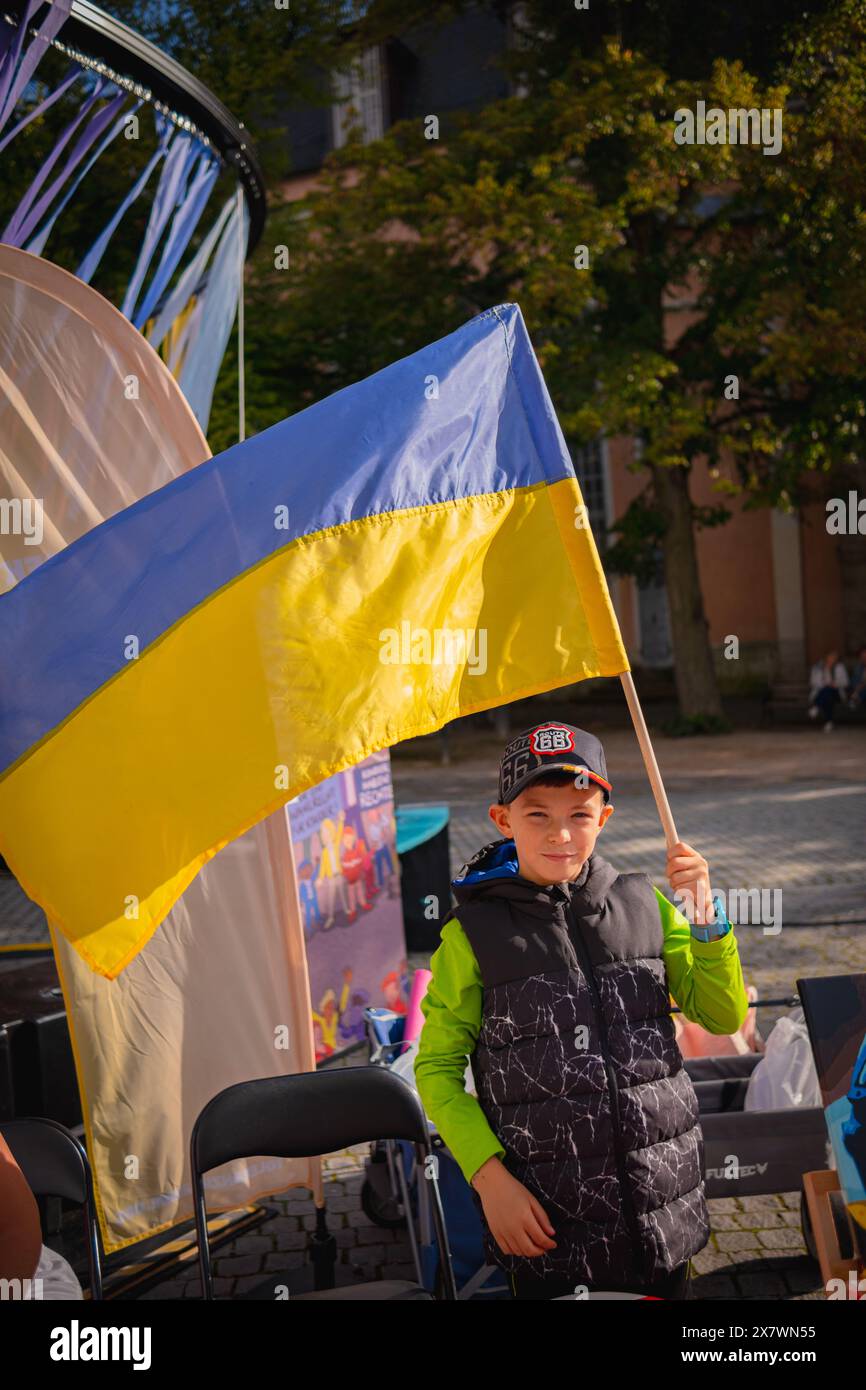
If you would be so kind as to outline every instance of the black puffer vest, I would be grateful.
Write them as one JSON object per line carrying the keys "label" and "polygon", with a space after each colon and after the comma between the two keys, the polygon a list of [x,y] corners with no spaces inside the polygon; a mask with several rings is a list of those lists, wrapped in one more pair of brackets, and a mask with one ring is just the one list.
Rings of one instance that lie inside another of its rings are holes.
{"label": "black puffer vest", "polygon": [[482,1221],[487,1260],[511,1272],[522,1268],[590,1283],[645,1283],[681,1264],[705,1246],[710,1230],[703,1180],[704,1149],[696,1096],[675,1038],[663,958],[663,930],[653,886],[645,873],[618,874],[597,852],[592,854],[575,882],[541,887],[519,876],[514,842],[502,839],[481,849],[452,884],[459,905],[453,910],[477,957],[484,987],[482,1025],[471,1060],[480,1107],[506,1151],[505,1167],[538,1198],[555,1229],[556,1248],[534,1258],[503,1255],[487,1227],[479,1195],[471,1190]]}

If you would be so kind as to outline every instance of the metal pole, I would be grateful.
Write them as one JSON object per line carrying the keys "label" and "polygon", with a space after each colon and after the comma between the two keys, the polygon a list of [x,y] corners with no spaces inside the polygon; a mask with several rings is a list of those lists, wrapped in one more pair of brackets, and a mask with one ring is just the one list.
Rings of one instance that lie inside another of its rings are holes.
{"label": "metal pole", "polygon": [[238,217],[238,395],[239,429],[239,442],[245,441],[245,363],[244,356],[245,346],[244,323],[244,264],[245,256],[244,233],[244,188],[239,184],[237,190]]}

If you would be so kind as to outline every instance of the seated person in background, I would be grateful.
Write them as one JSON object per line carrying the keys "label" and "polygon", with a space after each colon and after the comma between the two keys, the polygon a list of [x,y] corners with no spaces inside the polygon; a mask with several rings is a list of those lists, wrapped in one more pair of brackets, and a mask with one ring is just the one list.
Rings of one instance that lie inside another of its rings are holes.
{"label": "seated person in background", "polygon": [[859,650],[857,663],[854,668],[849,699],[850,708],[855,709],[866,704],[866,646],[862,646]]}
{"label": "seated person in background", "polygon": [[835,705],[841,699],[845,698],[849,682],[848,673],[836,650],[832,650],[814,664],[810,673],[809,718],[816,719],[820,714],[824,720],[824,731],[833,729],[832,717]]}
{"label": "seated person in background", "polygon": [[39,1212],[36,1201],[5,1139],[0,1133],[0,1279],[17,1280],[33,1279],[40,1258],[42,1241]]}

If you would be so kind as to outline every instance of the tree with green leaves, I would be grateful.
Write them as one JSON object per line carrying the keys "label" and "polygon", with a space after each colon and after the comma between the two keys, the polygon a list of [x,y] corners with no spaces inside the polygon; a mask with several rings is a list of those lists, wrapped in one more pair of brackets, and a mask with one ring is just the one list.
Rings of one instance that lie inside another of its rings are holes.
{"label": "tree with green leaves", "polygon": [[[852,170],[829,169],[825,130],[846,113],[844,140],[855,141],[865,110],[859,81],[840,53],[862,54],[863,0],[848,0],[829,17],[790,31],[778,80],[758,78],[737,59],[715,59],[706,75],[672,78],[659,63],[610,36],[558,56],[558,74],[457,123],[437,140],[424,120],[400,123],[372,145],[353,142],[329,158],[317,192],[281,210],[271,224],[250,294],[256,383],[250,398],[256,424],[265,425],[275,400],[285,415],[451,330],[475,312],[506,299],[520,302],[565,433],[574,445],[603,433],[640,439],[641,495],[615,527],[619,539],[607,552],[608,568],[643,576],[662,545],[681,712],[697,722],[722,715],[695,558],[697,530],[728,520],[725,493],[741,492],[750,505],[795,505],[809,476],[850,447],[863,387],[853,356],[843,385],[818,335],[803,335],[797,316],[819,294],[828,332],[838,336],[860,247],[859,181]],[[783,146],[773,155],[760,143],[679,143],[683,112],[697,113],[700,102],[709,110],[782,112]],[[702,462],[718,473],[719,504],[700,508],[690,496],[692,470]],[[694,299],[693,323],[684,333],[673,328],[668,301],[685,290]],[[815,234],[805,208],[818,213],[824,256],[807,253]],[[288,272],[266,262],[276,243],[288,248]],[[734,476],[720,476],[724,458],[734,459]],[[729,388],[732,376],[742,387],[738,400]],[[863,332],[856,313],[848,329]]]}
{"label": "tree with green leaves", "polygon": [[[863,436],[866,425],[866,157],[866,5],[862,0],[846,0],[817,26],[798,25],[789,52],[784,144],[780,158],[749,163],[740,176],[735,194],[718,212],[720,245],[736,247],[737,229],[748,228],[748,253],[716,256],[701,307],[705,318],[684,336],[683,351],[702,355],[715,373],[736,371],[740,398],[712,422],[718,447],[737,463],[737,477],[718,481],[719,490],[744,493],[748,506],[778,506],[790,511],[810,501],[846,497],[850,489],[866,498],[866,459]],[[840,566],[843,626],[847,653],[856,654],[866,637],[866,546],[861,533],[845,530],[835,541]]]}
{"label": "tree with green leaves", "polygon": [[[105,8],[187,68],[250,130],[268,185],[274,189],[292,168],[292,151],[285,118],[292,107],[325,102],[329,99],[329,71],[343,65],[357,49],[359,8],[343,0],[294,0],[283,6],[252,0],[228,0],[216,6],[209,0],[105,0]],[[73,271],[147,163],[157,143],[153,123],[146,103],[139,112],[140,138],[114,140],[63,212],[45,248],[46,257]],[[50,110],[36,119],[3,150],[0,186],[0,224],[3,228],[63,129],[81,109],[82,87],[78,82]],[[114,302],[119,303],[136,260],[150,211],[151,191],[133,205],[112,241],[94,279],[94,286]],[[16,116],[38,103],[57,85],[69,68],[69,58],[52,48],[44,55]],[[225,169],[212,195],[211,207],[218,207],[235,185],[235,169]],[[209,223],[206,216],[192,245],[196,248]]]}

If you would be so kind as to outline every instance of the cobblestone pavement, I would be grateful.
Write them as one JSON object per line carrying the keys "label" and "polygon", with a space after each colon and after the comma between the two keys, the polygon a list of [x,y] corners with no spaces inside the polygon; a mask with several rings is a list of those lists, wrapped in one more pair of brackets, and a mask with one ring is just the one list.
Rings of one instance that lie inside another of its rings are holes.
{"label": "cobblestone pavement", "polygon": [[[709,1200],[713,1232],[709,1244],[693,1260],[693,1296],[698,1299],[786,1299],[801,1300],[824,1299],[816,1264],[807,1256],[800,1229],[799,1192],[766,1196]],[[326,1159],[325,1192],[329,1229],[337,1238],[340,1283],[383,1278],[415,1280],[415,1272],[405,1232],[373,1226],[361,1208],[363,1148]],[[280,1212],[252,1234],[241,1237],[218,1253],[214,1261],[214,1283],[216,1298],[237,1297],[260,1283],[273,1271],[298,1271],[307,1264],[306,1243],[316,1221],[313,1199],[301,1188],[265,1200]],[[199,1273],[192,1267],[141,1296],[146,1300],[201,1298]]]}
{"label": "cobblestone pavement", "polygon": [[[786,732],[743,732],[721,738],[653,739],[679,834],[708,858],[715,890],[756,889],[782,892],[782,931],[768,932],[761,920],[735,922],[745,977],[765,999],[794,993],[796,977],[866,970],[864,828],[866,824],[866,734],[860,729],[837,729],[827,736],[811,728]],[[806,1253],[800,1226],[799,1191],[765,1196],[711,1199],[712,1236],[708,1245],[693,1261],[694,1293],[698,1299],[823,1299],[817,1266]],[[485,813],[493,793],[501,741],[485,733],[466,743],[451,744],[451,763],[443,764],[429,741],[421,746],[422,759],[395,755],[393,769],[397,803],[446,801],[451,807],[451,854],[453,871],[496,833]],[[367,1145],[324,1160],[328,1221],[339,1246],[340,1278],[415,1278],[405,1233],[373,1226],[362,1210],[360,1192]],[[645,870],[659,887],[666,890],[664,838],[632,732],[596,730],[604,739],[616,810],[603,834],[602,852],[620,870]],[[316,1217],[311,1195],[302,1188],[264,1200],[281,1212],[255,1232],[218,1251],[215,1262],[217,1295],[227,1297],[243,1293],[274,1269],[299,1269],[306,1263],[305,1244]],[[145,1298],[201,1297],[197,1273],[192,1269],[152,1290]],[[10,939],[20,940],[23,923],[39,937],[39,921],[19,906],[20,920]],[[758,1025],[765,1038],[782,1010],[761,1010]],[[426,955],[413,955],[412,968],[427,964]],[[0,897],[0,923],[10,923]]]}

